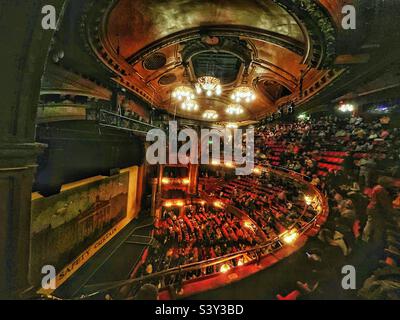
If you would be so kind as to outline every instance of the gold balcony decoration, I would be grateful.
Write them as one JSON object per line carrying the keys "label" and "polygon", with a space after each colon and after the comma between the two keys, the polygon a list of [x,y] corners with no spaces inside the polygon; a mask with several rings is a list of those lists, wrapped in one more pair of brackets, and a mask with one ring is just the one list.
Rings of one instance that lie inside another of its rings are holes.
{"label": "gold balcony decoration", "polygon": [[253,90],[249,87],[243,86],[241,86],[234,89],[232,95],[231,94],[231,99],[237,103],[246,102],[244,103],[249,103],[255,100],[256,98],[256,96]]}
{"label": "gold balcony decoration", "polygon": [[193,89],[189,86],[183,85],[175,88],[172,94],[172,97],[180,101],[187,100],[193,100],[195,97],[195,93]]}
{"label": "gold balcony decoration", "polygon": [[230,114],[231,115],[239,115],[243,113],[244,112],[243,107],[239,104],[229,104],[226,109],[226,113]]}
{"label": "gold balcony decoration", "polygon": [[290,245],[294,243],[298,238],[300,235],[297,229],[286,230],[282,235],[281,233],[280,237],[284,243]]}
{"label": "gold balcony decoration", "polygon": [[193,111],[197,111],[199,110],[199,106],[195,100],[187,99],[182,103],[181,108],[186,111],[193,112]]}
{"label": "gold balcony decoration", "polygon": [[206,110],[203,114],[203,118],[209,120],[216,120],[218,117],[218,113],[214,110]]}
{"label": "gold balcony decoration", "polygon": [[208,97],[210,97],[214,95],[220,96],[222,93],[222,89],[220,80],[218,78],[211,76],[203,76],[198,78],[198,83],[195,84],[197,94],[201,94],[204,91]]}

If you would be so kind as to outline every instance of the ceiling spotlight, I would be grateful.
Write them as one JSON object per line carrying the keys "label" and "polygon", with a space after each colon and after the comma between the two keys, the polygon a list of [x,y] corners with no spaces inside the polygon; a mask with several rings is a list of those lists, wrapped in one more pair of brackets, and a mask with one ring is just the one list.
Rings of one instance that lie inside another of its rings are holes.
{"label": "ceiling spotlight", "polygon": [[182,103],[181,107],[183,110],[190,111],[196,111],[200,108],[199,107],[196,101],[192,100],[186,100]]}
{"label": "ceiling spotlight", "polygon": [[232,105],[228,105],[227,109],[226,107],[226,112],[231,115],[239,115],[243,113],[244,112],[243,107],[239,104],[230,104]]}
{"label": "ceiling spotlight", "polygon": [[244,102],[249,103],[257,98],[254,92],[251,88],[244,86],[242,86],[240,87],[235,88],[231,96],[231,99],[238,103]]}
{"label": "ceiling spotlight", "polygon": [[179,86],[175,88],[172,94],[172,97],[180,101],[185,100],[193,100],[195,97],[194,91],[191,87],[187,86]]}
{"label": "ceiling spotlight", "polygon": [[218,113],[214,110],[206,110],[203,114],[203,118],[206,119],[210,120],[214,120],[218,118]]}

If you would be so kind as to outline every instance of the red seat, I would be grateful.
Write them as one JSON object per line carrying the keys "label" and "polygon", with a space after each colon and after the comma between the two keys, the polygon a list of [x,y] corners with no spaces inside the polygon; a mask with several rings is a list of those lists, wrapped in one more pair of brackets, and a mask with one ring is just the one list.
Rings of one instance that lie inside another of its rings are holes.
{"label": "red seat", "polygon": [[297,300],[297,299],[300,295],[301,294],[299,290],[295,290],[293,291],[286,296],[283,296],[279,294],[276,296],[278,300]]}

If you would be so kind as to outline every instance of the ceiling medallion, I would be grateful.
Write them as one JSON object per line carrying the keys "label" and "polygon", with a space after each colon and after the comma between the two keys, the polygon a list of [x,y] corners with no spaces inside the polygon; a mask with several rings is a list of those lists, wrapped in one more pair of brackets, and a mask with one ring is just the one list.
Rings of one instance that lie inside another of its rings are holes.
{"label": "ceiling medallion", "polygon": [[243,107],[239,104],[231,104],[227,106],[226,111],[228,114],[233,115],[239,115],[243,113],[244,112]]}
{"label": "ceiling medallion", "polygon": [[197,111],[199,108],[198,104],[193,100],[187,100],[182,103],[181,108],[186,111]]}
{"label": "ceiling medallion", "polygon": [[214,120],[218,118],[218,115],[216,111],[214,110],[206,110],[203,114],[203,118],[206,119],[210,120]]}
{"label": "ceiling medallion", "polygon": [[220,39],[218,37],[214,36],[207,36],[209,35],[201,37],[201,42],[208,45],[215,46],[213,45],[218,45],[220,43]]}
{"label": "ceiling medallion", "polygon": [[219,79],[215,77],[211,76],[203,76],[198,78],[198,83],[195,85],[197,93],[200,94],[204,91],[205,91],[207,96],[217,95],[217,96],[221,95],[222,91],[221,83]]}
{"label": "ceiling medallion", "polygon": [[180,101],[185,100],[191,100],[195,98],[195,94],[193,89],[191,87],[182,85],[175,88],[172,94],[172,97]]}
{"label": "ceiling medallion", "polygon": [[231,96],[231,99],[238,103],[243,102],[249,103],[250,102],[255,100],[256,98],[256,96],[254,92],[251,88],[244,86],[239,87],[235,88]]}

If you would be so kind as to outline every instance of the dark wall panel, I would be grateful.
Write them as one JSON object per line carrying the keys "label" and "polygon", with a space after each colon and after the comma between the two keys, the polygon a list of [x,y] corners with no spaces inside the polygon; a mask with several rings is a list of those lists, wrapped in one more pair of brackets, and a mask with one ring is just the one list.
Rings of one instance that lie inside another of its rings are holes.
{"label": "dark wall panel", "polygon": [[38,162],[39,164],[36,175],[34,190],[39,192],[46,196],[59,192],[61,185],[67,183],[98,175],[103,175],[107,176],[117,172],[119,168],[124,168],[135,165],[142,165],[144,158],[144,144],[140,138],[124,132],[113,129],[99,127],[95,122],[83,121],[68,121],[41,125],[37,127],[36,141],[49,145],[44,152],[39,158]]}

